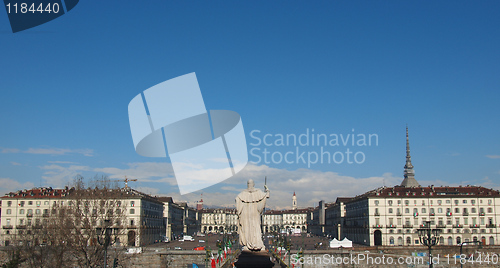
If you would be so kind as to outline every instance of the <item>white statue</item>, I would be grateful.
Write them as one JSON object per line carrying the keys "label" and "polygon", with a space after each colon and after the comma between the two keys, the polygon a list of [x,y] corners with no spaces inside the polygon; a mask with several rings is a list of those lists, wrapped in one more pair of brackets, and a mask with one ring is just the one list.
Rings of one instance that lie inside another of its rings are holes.
{"label": "white statue", "polygon": [[260,251],[265,249],[262,239],[261,226],[261,214],[265,207],[266,199],[269,198],[269,190],[265,184],[265,193],[258,189],[254,188],[254,181],[250,179],[247,183],[248,188],[241,192],[236,198],[236,206],[238,218],[238,224],[239,242],[243,249],[244,250]]}

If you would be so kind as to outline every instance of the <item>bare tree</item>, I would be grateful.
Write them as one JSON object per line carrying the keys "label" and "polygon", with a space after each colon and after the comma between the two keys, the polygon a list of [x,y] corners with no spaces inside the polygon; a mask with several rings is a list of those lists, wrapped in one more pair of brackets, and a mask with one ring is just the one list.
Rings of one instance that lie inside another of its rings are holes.
{"label": "bare tree", "polygon": [[[68,192],[68,195],[63,197],[52,206],[50,212],[39,217],[27,218],[26,226],[22,226],[17,235],[17,246],[21,251],[26,260],[25,263],[30,267],[80,267],[84,268],[103,267],[105,262],[112,263],[106,259],[108,247],[113,246],[118,247],[126,241],[125,228],[127,199],[124,191],[111,183],[107,177],[96,178],[86,185],[83,177],[77,176]],[[124,254],[115,254],[114,258],[124,258]],[[115,252],[124,252],[120,250]]]}

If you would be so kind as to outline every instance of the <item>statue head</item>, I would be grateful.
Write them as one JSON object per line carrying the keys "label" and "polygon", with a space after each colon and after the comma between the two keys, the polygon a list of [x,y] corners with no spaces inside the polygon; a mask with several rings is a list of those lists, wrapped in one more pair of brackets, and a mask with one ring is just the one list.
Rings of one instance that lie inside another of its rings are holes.
{"label": "statue head", "polygon": [[247,183],[248,190],[249,189],[253,189],[255,185],[254,181],[251,179],[249,179]]}

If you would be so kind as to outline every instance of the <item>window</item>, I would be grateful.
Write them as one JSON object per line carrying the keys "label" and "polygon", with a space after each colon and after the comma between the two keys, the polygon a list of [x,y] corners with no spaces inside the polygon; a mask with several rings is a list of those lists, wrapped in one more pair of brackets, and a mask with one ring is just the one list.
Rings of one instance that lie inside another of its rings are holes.
{"label": "window", "polygon": [[467,200],[463,200],[463,204],[467,204]]}
{"label": "window", "polygon": [[492,204],[492,200],[490,198],[488,201],[488,205],[491,205]]}
{"label": "window", "polygon": [[405,200],[405,205],[409,205],[409,200]]}
{"label": "window", "polygon": [[390,207],[388,211],[391,215],[393,213],[393,209],[391,208]]}
{"label": "window", "polygon": [[24,219],[19,219],[19,225],[23,225],[24,223]]}
{"label": "window", "polygon": [[488,213],[492,213],[492,208],[490,206],[488,209]]}
{"label": "window", "polygon": [[7,209],[6,212],[6,214],[11,214],[11,209]]}
{"label": "window", "polygon": [[405,213],[409,213],[409,208],[406,208],[405,211]]}
{"label": "window", "polygon": [[44,205],[49,205],[49,201],[44,201]]}
{"label": "window", "polygon": [[32,216],[33,214],[33,210],[32,209],[28,209],[27,212],[29,216]]}
{"label": "window", "polygon": [[389,206],[392,206],[393,202],[392,200],[389,200],[388,203]]}
{"label": "window", "polygon": [[471,204],[474,205],[475,204],[475,200],[471,200]]}
{"label": "window", "polygon": [[19,212],[19,214],[24,214],[25,210],[24,212],[24,209],[20,209]]}
{"label": "window", "polygon": [[379,205],[379,201],[378,200],[374,200],[376,201],[374,202],[377,207]]}
{"label": "window", "polygon": [[36,215],[40,215],[41,214],[41,210],[40,209],[36,209],[35,212]]}
{"label": "window", "polygon": [[467,208],[463,208],[463,214],[468,214],[468,212]]}
{"label": "window", "polygon": [[450,200],[446,200],[446,204],[450,204],[452,202]]}
{"label": "window", "polygon": [[397,200],[398,205],[401,204],[401,200]]}
{"label": "window", "polygon": [[414,213],[418,214],[418,209],[416,208],[414,208],[413,213],[416,214]]}
{"label": "window", "polygon": [[454,200],[455,204],[458,205],[459,204],[459,200]]}
{"label": "window", "polygon": [[426,213],[426,208],[422,208],[422,213]]}
{"label": "window", "polygon": [[9,218],[7,219],[6,220],[6,225],[10,225],[10,223],[11,219]]}
{"label": "window", "polygon": [[7,204],[8,207],[11,207],[12,203],[12,201],[8,201]]}
{"label": "window", "polygon": [[36,201],[36,205],[38,208],[41,204],[41,201]]}
{"label": "window", "polygon": [[435,213],[434,208],[430,208],[430,213],[433,214]]}
{"label": "window", "polygon": [[440,205],[442,204],[442,200],[438,200],[437,202],[439,206]]}
{"label": "window", "polygon": [[476,213],[476,208],[471,208],[471,213]]}
{"label": "window", "polygon": [[443,213],[443,209],[442,208],[438,208],[437,212],[438,210],[438,213]]}
{"label": "window", "polygon": [[460,212],[459,208],[455,208],[455,213],[459,213]]}
{"label": "window", "polygon": [[135,209],[130,209],[130,214],[135,214]]}
{"label": "window", "polygon": [[25,203],[25,201],[21,201],[20,204],[21,207],[24,207]]}
{"label": "window", "polygon": [[134,226],[134,220],[132,218],[130,221],[130,225],[133,226]]}
{"label": "window", "polygon": [[135,205],[135,201],[131,201],[131,206],[134,207]]}
{"label": "window", "polygon": [[467,225],[468,223],[468,218],[464,218],[464,225]]}
{"label": "window", "polygon": [[28,205],[33,205],[33,201],[28,201]]}

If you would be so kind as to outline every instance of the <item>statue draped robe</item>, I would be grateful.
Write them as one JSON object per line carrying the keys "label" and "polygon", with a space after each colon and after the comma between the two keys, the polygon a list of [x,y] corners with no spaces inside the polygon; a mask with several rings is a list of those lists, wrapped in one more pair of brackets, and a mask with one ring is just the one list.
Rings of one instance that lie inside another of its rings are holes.
{"label": "statue draped robe", "polygon": [[264,209],[266,202],[266,200],[269,196],[269,192],[262,192],[261,190],[253,188],[254,189],[246,189],[239,194],[236,198],[236,206],[238,218],[238,225],[239,241],[240,245],[245,246],[250,250],[258,251],[264,248],[264,245],[262,240],[261,225],[261,214]]}

